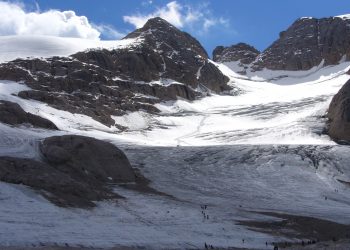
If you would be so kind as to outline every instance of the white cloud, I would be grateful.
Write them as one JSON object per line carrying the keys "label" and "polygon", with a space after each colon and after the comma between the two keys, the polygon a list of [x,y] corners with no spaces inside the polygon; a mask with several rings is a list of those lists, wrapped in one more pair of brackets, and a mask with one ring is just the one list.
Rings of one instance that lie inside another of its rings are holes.
{"label": "white cloud", "polygon": [[106,25],[102,24],[103,25],[93,25],[93,27],[97,29],[105,38],[110,39],[119,39],[125,36],[126,34],[120,32],[115,29],[111,26],[110,25]]}
{"label": "white cloud", "polygon": [[78,16],[75,12],[70,10],[66,11],[50,10],[44,12],[40,12],[40,7],[36,5],[36,11],[32,12],[26,11],[24,5],[16,3],[17,4],[1,1],[0,2],[0,35],[46,35],[62,37],[75,37],[89,39],[99,39],[101,34],[105,32],[112,37],[118,37],[118,32],[109,26],[104,25],[100,26],[91,24],[86,16]]}
{"label": "white cloud", "polygon": [[175,1],[168,3],[165,7],[159,8],[154,12],[150,14],[142,15],[144,14],[137,14],[129,16],[125,16],[123,17],[124,21],[129,23],[133,25],[137,28],[141,28],[147,21],[149,19],[153,17],[157,17],[158,16],[168,21],[174,25],[178,27],[183,27],[182,15],[181,12],[182,6],[180,5]]}
{"label": "white cloud", "polygon": [[214,17],[209,8],[207,3],[201,4],[196,6],[184,5],[179,4],[177,1],[172,1],[165,5],[166,6],[156,8],[152,13],[144,14],[146,13],[137,13],[132,15],[128,15],[123,17],[124,21],[133,25],[137,28],[141,27],[146,23],[148,19],[155,17],[160,17],[166,20],[172,24],[179,28],[189,28],[194,31],[198,33],[207,33],[209,29],[217,25],[223,25],[228,28],[229,24],[229,20],[222,17]]}

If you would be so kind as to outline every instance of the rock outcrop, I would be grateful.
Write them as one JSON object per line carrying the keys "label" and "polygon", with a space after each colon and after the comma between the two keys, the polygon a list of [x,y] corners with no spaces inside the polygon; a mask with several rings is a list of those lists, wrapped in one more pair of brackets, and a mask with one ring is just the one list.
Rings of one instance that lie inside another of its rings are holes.
{"label": "rock outcrop", "polygon": [[113,115],[118,116],[130,111],[144,110],[151,113],[160,111],[153,104],[162,101],[174,100],[180,97],[191,101],[206,94],[211,91],[218,93],[232,89],[226,84],[229,79],[213,64],[209,60],[206,52],[197,40],[160,18],[153,18],[148,21],[144,27],[129,34],[125,39],[133,38],[139,42],[122,49],[96,49],[80,52],[68,57],[55,57],[43,59],[19,59],[0,65],[0,80],[24,81],[32,90],[19,92],[18,96],[27,99],[32,99],[44,102],[55,108],[75,113],[85,114],[108,126],[115,126],[115,121],[110,117]]}
{"label": "rock outcrop", "polygon": [[328,111],[329,124],[328,125],[328,133],[332,139],[339,142],[343,141],[350,142],[350,80],[345,83],[345,84],[333,98],[330,104]]}
{"label": "rock outcrop", "polygon": [[294,22],[287,30],[280,33],[280,38],[259,55],[253,64],[253,70],[260,70],[266,68],[273,70],[307,70],[319,65],[324,61],[324,65],[332,65],[337,64],[343,58],[349,61],[350,57],[350,19],[342,17],[332,17],[319,19],[313,18],[301,18]]}
{"label": "rock outcrop", "polygon": [[57,130],[57,128],[55,124],[48,120],[39,116],[26,112],[16,103],[11,102],[2,100],[0,100],[0,122],[2,122],[11,125],[17,125],[28,124],[34,127],[56,130]]}
{"label": "rock outcrop", "polygon": [[78,207],[91,207],[95,206],[94,201],[106,199],[112,199],[120,197],[110,187],[111,184],[123,184],[135,181],[135,175],[131,166],[127,158],[123,152],[110,143],[87,137],[70,135],[46,138],[39,147],[42,154],[42,161],[9,157],[0,157],[0,181],[16,184],[21,184],[29,186],[38,191],[49,200],[59,206]]}
{"label": "rock outcrop", "polygon": [[227,47],[222,46],[218,46],[214,49],[213,54],[213,60],[217,62],[229,62],[236,61],[241,63],[242,64],[249,64],[253,62],[257,57],[260,53],[256,48],[245,43],[240,43]]}

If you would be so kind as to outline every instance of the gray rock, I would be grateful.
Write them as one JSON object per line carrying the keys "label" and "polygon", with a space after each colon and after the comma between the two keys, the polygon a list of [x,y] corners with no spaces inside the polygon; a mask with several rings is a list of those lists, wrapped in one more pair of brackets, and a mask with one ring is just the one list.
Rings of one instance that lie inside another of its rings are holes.
{"label": "gray rock", "polygon": [[6,123],[7,124],[14,125],[29,124],[35,127],[49,129],[57,130],[58,129],[55,124],[48,120],[39,116],[26,112],[16,103],[11,102],[2,100],[0,100],[0,122]]}
{"label": "gray rock", "polygon": [[330,104],[328,111],[329,124],[328,125],[328,133],[333,140],[338,141],[345,141],[350,142],[350,80],[345,83],[345,84],[333,98]]}

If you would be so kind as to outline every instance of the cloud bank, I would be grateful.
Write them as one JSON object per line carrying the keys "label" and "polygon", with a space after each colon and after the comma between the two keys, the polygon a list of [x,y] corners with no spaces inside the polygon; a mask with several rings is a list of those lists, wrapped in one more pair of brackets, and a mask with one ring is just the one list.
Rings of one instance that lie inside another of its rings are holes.
{"label": "cloud bank", "polygon": [[122,35],[111,27],[103,25],[92,25],[85,16],[77,16],[75,12],[70,10],[69,11],[49,10],[41,13],[37,5],[37,11],[33,12],[27,12],[23,5],[0,1],[0,15],[1,19],[0,24],[0,36],[11,35],[46,35],[62,37],[72,37],[97,40],[100,38],[101,33],[105,33],[107,37],[114,38],[120,38]]}
{"label": "cloud bank", "polygon": [[175,26],[179,28],[189,28],[198,32],[199,33],[207,33],[209,29],[218,25],[229,27],[229,20],[222,17],[214,17],[211,12],[206,3],[197,5],[198,6],[182,5],[176,1],[172,1],[165,5],[166,6],[156,8],[152,13],[144,14],[146,13],[138,13],[130,15],[123,16],[124,21],[133,25],[137,28],[141,27],[145,24],[148,19],[155,17],[160,17],[166,20]]}

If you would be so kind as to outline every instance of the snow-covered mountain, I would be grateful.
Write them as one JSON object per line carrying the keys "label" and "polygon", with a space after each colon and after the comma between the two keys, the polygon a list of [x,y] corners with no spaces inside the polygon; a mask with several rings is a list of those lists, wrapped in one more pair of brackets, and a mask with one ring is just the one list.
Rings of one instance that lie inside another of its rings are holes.
{"label": "snow-covered mountain", "polygon": [[[349,156],[350,147],[336,144],[328,135],[328,123],[330,118],[330,135],[339,140],[332,131],[342,129],[341,134],[348,136],[348,87],[350,63],[347,59],[347,29],[342,29],[347,20],[344,16],[327,19],[299,19],[269,48],[261,53],[246,44],[217,48],[212,62],[198,41],[160,18],[150,19],[144,27],[133,32],[120,41],[94,42],[77,39],[26,36],[1,38],[0,95],[0,247],[10,246],[23,247],[44,246],[103,247],[161,249],[201,249],[207,244],[220,248],[239,247],[251,249],[266,249],[276,245],[295,244],[299,247],[302,242],[339,240],[345,246],[350,222],[349,186],[350,180]],[[314,49],[315,29],[319,29],[323,41],[339,40],[326,51],[325,45]],[[267,65],[280,57],[280,69]],[[310,54],[307,49],[298,55],[299,46],[313,48]],[[345,34],[342,38],[338,37],[338,28]],[[257,62],[267,63],[262,69]],[[293,67],[302,61],[303,67]],[[329,114],[327,110],[334,96]]]}

